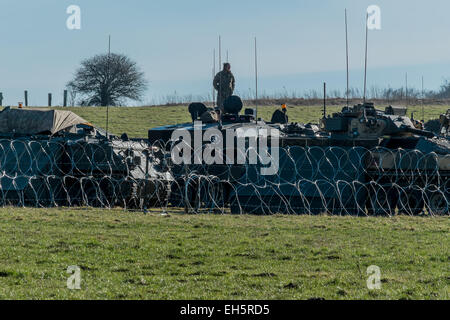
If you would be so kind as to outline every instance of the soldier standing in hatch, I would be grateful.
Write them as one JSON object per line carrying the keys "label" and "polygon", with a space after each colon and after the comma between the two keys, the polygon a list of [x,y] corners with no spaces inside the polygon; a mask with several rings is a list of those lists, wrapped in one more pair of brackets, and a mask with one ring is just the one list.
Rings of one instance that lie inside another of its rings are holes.
{"label": "soldier standing in hatch", "polygon": [[217,98],[217,105],[220,109],[223,114],[224,102],[228,97],[232,95],[235,88],[235,79],[231,71],[231,65],[228,63],[224,63],[223,70],[218,73],[214,78],[213,83],[214,88],[218,91]]}

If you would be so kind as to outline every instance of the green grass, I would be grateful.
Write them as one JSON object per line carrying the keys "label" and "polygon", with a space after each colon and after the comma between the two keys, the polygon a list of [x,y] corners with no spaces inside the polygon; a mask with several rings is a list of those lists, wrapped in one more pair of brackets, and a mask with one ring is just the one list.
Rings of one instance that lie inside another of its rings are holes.
{"label": "green grass", "polygon": [[[173,213],[169,217],[118,210],[72,209],[30,209],[0,208],[0,299],[279,299],[306,299],[310,298],[345,299],[449,299],[450,223],[449,218],[406,217],[370,218],[311,216],[184,215]],[[366,286],[366,269],[370,264],[381,267],[382,290],[369,291]],[[81,290],[70,290],[66,288],[67,275],[66,270],[69,265],[81,266]]]}
{"label": "green grass", "polygon": [[[186,106],[160,106],[156,107],[109,107],[109,130],[116,135],[120,135],[125,132],[131,137],[141,137],[146,138],[148,134],[148,129],[158,126],[181,123],[190,121],[190,116]],[[322,114],[322,106],[293,106],[288,109],[289,120],[293,122],[312,122],[317,123]],[[72,107],[70,108],[57,108],[59,109],[70,110],[89,121],[98,126],[104,128],[106,127],[106,107]],[[425,107],[425,120],[437,119],[441,113],[445,113],[449,106],[430,105]],[[260,118],[270,121],[272,114],[279,106],[263,106],[258,109]],[[416,119],[421,119],[421,106],[410,106],[408,109],[408,116],[413,111]],[[329,106],[327,109],[328,113],[336,112],[341,110],[343,106]],[[384,106],[376,106],[380,108]]]}
{"label": "green grass", "polygon": [[[83,209],[32,209],[0,208],[0,299],[280,299],[304,299],[321,297],[330,299],[449,299],[449,242],[450,220],[446,218],[407,217],[381,218],[310,216],[184,215],[175,213],[168,217],[159,216],[156,212],[147,215],[119,210]],[[110,107],[110,131],[119,135],[125,131],[132,137],[146,137],[148,129],[156,126],[190,121],[187,107],[142,107],[136,108]],[[289,108],[290,121],[316,122],[322,111],[320,106]],[[77,107],[68,108],[98,126],[105,127],[105,108]],[[381,267],[382,290],[369,291],[366,286],[366,269],[370,264]],[[67,269],[69,265],[79,265],[82,270],[81,290],[66,289]],[[446,110],[447,106],[426,106],[426,119],[435,118]],[[276,107],[261,107],[258,112],[262,118],[269,119]],[[419,115],[420,107],[413,107],[409,110]],[[329,107],[328,112],[337,112],[341,107]]]}

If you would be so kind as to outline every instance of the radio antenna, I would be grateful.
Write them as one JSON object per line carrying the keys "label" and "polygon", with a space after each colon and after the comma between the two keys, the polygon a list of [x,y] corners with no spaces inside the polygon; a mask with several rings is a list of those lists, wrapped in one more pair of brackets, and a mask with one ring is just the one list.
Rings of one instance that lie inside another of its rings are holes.
{"label": "radio antenna", "polygon": [[219,34],[219,69],[220,71],[222,67],[221,54],[221,37]]}
{"label": "radio antenna", "polygon": [[326,96],[327,98],[326,93],[326,82],[324,82],[323,87],[323,93],[324,91],[323,100],[323,119],[327,118],[326,117]]}
{"label": "radio antenna", "polygon": [[255,110],[256,114],[255,115],[256,121],[258,121],[258,69],[257,50],[257,39],[255,36],[254,40],[255,66]]}
{"label": "radio antenna", "polygon": [[[108,43],[108,60],[107,67],[108,65],[107,72],[107,76],[108,80],[107,84],[109,82],[110,62],[111,44],[111,37],[109,34]],[[109,118],[109,98],[107,95],[106,112],[106,134],[107,140],[109,136],[108,132]]]}
{"label": "radio antenna", "polygon": [[366,28],[365,47],[365,61],[364,80],[364,86],[363,101],[365,104],[366,98],[366,90],[367,72],[367,68],[368,44],[368,12],[366,15]]}
{"label": "radio antenna", "polygon": [[405,102],[407,106],[408,104],[408,74],[406,71],[405,76]]}
{"label": "radio antenna", "polygon": [[424,100],[425,96],[424,91],[424,78],[422,75],[421,79],[422,89],[422,100],[421,98],[422,104],[422,120],[423,124],[425,122],[424,117]]}
{"label": "radio antenna", "polygon": [[[212,72],[213,82],[215,77],[216,71],[216,49],[214,49],[213,52],[213,65]],[[215,90],[214,85],[213,83],[212,90],[212,100],[213,107],[214,107],[216,99],[215,96]]]}
{"label": "radio antenna", "polygon": [[349,105],[349,62],[348,43],[348,33],[347,14],[347,9],[345,9],[345,28],[346,46],[346,89],[346,96],[347,108]]}
{"label": "radio antenna", "polygon": [[[219,64],[219,69],[218,67],[219,72],[224,69],[221,63],[221,37],[219,34],[219,50],[218,54]],[[219,81],[219,86],[218,95],[219,95],[221,91],[221,87],[222,81]],[[222,105],[218,107],[223,108],[223,102],[222,100]],[[220,128],[221,126],[221,119],[220,121]],[[222,113],[221,115],[220,119],[222,117]],[[220,77],[222,77],[221,75]]]}

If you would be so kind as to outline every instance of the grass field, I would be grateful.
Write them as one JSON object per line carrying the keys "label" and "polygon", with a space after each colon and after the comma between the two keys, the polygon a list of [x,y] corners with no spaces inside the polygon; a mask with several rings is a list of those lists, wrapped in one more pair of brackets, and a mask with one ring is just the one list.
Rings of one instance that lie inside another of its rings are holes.
{"label": "grass field", "polygon": [[[109,129],[112,133],[120,135],[125,132],[131,137],[142,137],[146,138],[148,129],[158,126],[181,123],[190,121],[190,116],[186,106],[160,106],[156,107],[109,107]],[[312,122],[317,123],[322,114],[322,106],[294,106],[288,108],[289,121],[296,122]],[[71,107],[58,109],[70,110],[96,125],[103,128],[106,128],[106,108],[102,107]],[[425,120],[436,119],[450,107],[439,105],[430,105],[424,107],[425,111]],[[274,106],[261,106],[258,111],[261,118],[269,122],[273,112],[280,107]],[[408,116],[413,111],[416,119],[420,119],[422,114],[422,106],[410,106],[408,109]],[[329,106],[327,109],[328,113],[336,112],[341,110],[342,106]]]}
{"label": "grass field", "polygon": [[[450,223],[448,217],[437,218],[417,217],[370,218],[310,216],[185,215],[173,212],[169,217],[160,216],[157,211],[149,214],[119,210],[81,209],[40,209],[4,208],[0,211],[0,299],[287,299],[302,299],[315,298],[338,299],[449,299]],[[184,122],[190,120],[186,107],[159,107],[121,108],[110,108],[110,130],[119,135],[126,131],[131,137],[146,137],[148,128],[160,125]],[[321,114],[321,107],[293,107],[289,109],[290,121],[317,121]],[[105,108],[74,107],[69,109],[100,127],[105,127]],[[382,290],[368,290],[366,268],[371,264],[381,268]],[[70,290],[66,288],[67,266],[76,265],[81,268],[81,290]],[[435,118],[448,108],[444,106],[426,106],[426,119]],[[262,107],[259,112],[262,118],[269,119],[276,107]],[[329,107],[329,112],[337,111],[339,107]]]}
{"label": "grass field", "polygon": [[[366,218],[315,216],[268,216],[192,215],[172,214],[167,217],[152,213],[126,212],[122,210],[70,209],[19,209],[5,208],[0,210],[0,298],[51,299],[298,299],[320,298],[339,299],[449,299],[450,222],[448,218],[401,217],[389,218]],[[381,289],[371,291],[366,288],[366,267],[377,264],[381,270]],[[81,267],[81,290],[66,289],[67,275],[66,270],[71,264]]]}

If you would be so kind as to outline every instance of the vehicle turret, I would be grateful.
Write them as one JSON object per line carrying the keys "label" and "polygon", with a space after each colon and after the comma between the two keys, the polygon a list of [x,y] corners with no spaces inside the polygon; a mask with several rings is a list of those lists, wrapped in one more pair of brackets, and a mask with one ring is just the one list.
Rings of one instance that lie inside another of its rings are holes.
{"label": "vehicle turret", "polygon": [[405,137],[416,135],[431,138],[436,135],[431,132],[423,130],[414,120],[406,116],[406,108],[389,106],[383,111],[375,109],[373,103],[365,102],[367,103],[355,105],[354,107],[344,107],[341,112],[335,113],[327,118],[322,119],[322,129],[330,133],[332,138],[343,139],[349,139],[366,140],[377,139],[386,136]]}

